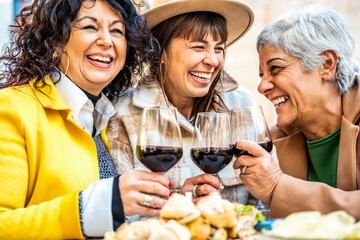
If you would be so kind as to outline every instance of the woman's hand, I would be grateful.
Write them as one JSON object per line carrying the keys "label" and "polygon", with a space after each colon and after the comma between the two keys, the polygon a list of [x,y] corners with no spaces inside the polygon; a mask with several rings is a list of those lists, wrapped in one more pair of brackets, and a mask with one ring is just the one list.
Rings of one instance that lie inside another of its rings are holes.
{"label": "woman's hand", "polygon": [[200,197],[194,197],[193,195],[193,202],[195,203],[206,196],[212,192],[217,191],[224,188],[224,187],[220,180],[216,177],[209,174],[204,174],[186,179],[182,188],[181,191],[182,194],[185,194],[185,192],[189,192],[193,193],[195,189],[193,188],[197,187],[198,193],[202,194],[201,195]]}
{"label": "woman's hand", "polygon": [[253,156],[243,155],[237,158],[234,164],[234,168],[236,169],[240,168],[241,173],[240,176],[241,179],[245,185],[246,189],[251,192],[253,196],[261,201],[266,204],[270,204],[273,192],[278,181],[282,173],[278,161],[275,147],[274,145],[271,153],[269,153],[259,145],[255,142],[251,141],[243,141],[245,140],[237,142],[236,147],[239,149],[249,151],[247,152]]}
{"label": "woman's hand", "polygon": [[[157,173],[137,170],[130,170],[121,175],[119,181],[119,185],[124,212],[126,216],[129,216],[137,214],[148,216],[160,216],[160,211],[164,204],[166,203],[167,199],[171,194],[169,187],[171,184],[169,180],[163,176]],[[160,196],[165,198],[165,199],[158,197]]]}

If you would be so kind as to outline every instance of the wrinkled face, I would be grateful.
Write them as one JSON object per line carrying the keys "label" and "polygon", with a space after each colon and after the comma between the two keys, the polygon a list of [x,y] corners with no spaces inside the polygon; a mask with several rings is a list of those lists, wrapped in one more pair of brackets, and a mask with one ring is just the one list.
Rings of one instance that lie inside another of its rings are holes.
{"label": "wrinkled face", "polygon": [[165,90],[169,98],[181,97],[182,99],[202,97],[207,94],[212,83],[222,67],[224,63],[224,49],[225,45],[223,41],[214,39],[209,33],[204,39],[197,39],[189,40],[182,38],[173,38],[170,43],[168,49],[164,53],[162,58],[164,62],[166,71],[165,76]]}
{"label": "wrinkled face", "polygon": [[259,70],[261,81],[258,87],[258,91],[271,101],[274,105],[278,117],[276,122],[281,126],[289,126],[300,127],[309,124],[308,120],[314,117],[321,101],[320,97],[325,90],[326,92],[326,87],[321,78],[321,66],[312,71],[305,71],[299,59],[288,54],[282,50],[270,45],[264,45],[259,53],[259,58],[260,66]]}
{"label": "wrinkled face", "polygon": [[71,26],[71,32],[69,40],[64,49],[68,56],[63,54],[59,68],[64,74],[68,67],[66,75],[77,85],[84,90],[94,95],[99,95],[103,88],[109,84],[121,70],[125,62],[127,47],[127,42],[125,38],[125,27],[122,16],[119,13],[112,10],[107,2],[97,0],[92,7],[86,8],[82,6]]}

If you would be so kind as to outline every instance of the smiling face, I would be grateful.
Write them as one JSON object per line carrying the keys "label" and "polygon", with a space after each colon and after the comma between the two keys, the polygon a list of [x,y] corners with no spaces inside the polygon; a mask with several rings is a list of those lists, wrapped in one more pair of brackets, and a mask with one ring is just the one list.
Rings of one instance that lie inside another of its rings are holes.
{"label": "smiling face", "polygon": [[163,57],[165,68],[165,83],[164,87],[167,95],[171,102],[176,106],[176,102],[181,101],[192,101],[196,98],[205,96],[208,92],[211,85],[222,67],[224,63],[224,50],[225,46],[223,41],[215,39],[209,34],[202,39],[195,39],[189,40],[182,38],[173,38],[170,43],[168,49],[164,52]]}
{"label": "smiling face", "polygon": [[271,101],[274,104],[278,118],[276,123],[280,126],[291,126],[301,128],[311,123],[314,118],[318,117],[320,110],[324,106],[323,103],[327,100],[329,89],[329,83],[322,81],[321,73],[321,66],[312,71],[305,71],[302,66],[300,59],[294,57],[288,54],[284,51],[276,48],[270,45],[264,45],[259,52],[260,72],[261,81],[258,87],[258,91]]}
{"label": "smiling face", "polygon": [[64,73],[68,70],[66,74],[75,84],[84,90],[94,95],[99,95],[102,90],[112,81],[122,68],[125,62],[127,46],[127,42],[125,36],[125,27],[120,13],[114,12],[106,1],[97,0],[93,6],[88,8],[81,6],[76,18],[72,23],[70,37],[64,49],[68,56],[64,53],[62,57],[59,68]]}

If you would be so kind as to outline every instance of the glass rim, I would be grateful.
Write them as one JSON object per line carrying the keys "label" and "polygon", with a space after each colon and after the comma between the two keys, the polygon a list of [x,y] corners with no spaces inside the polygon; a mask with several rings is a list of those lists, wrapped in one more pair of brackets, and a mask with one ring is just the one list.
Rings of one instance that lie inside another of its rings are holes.
{"label": "glass rim", "polygon": [[228,113],[224,112],[198,112],[197,115],[228,115]]}

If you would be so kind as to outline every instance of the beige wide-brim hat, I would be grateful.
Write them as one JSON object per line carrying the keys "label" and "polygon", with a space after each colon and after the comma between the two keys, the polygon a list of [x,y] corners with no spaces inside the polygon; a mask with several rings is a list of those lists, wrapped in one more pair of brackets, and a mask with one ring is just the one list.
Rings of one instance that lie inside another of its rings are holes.
{"label": "beige wide-brim hat", "polygon": [[143,14],[147,21],[148,26],[151,29],[160,23],[172,17],[186,13],[201,11],[205,11],[217,13],[221,15],[226,19],[228,34],[228,39],[225,46],[229,46],[241,38],[252,26],[254,19],[253,11],[246,5],[237,0],[152,0],[150,9],[144,12]]}

